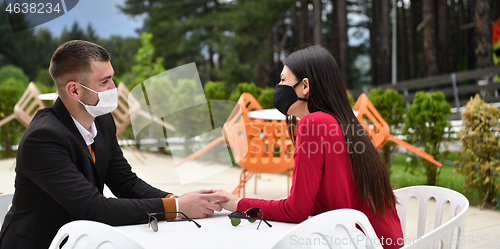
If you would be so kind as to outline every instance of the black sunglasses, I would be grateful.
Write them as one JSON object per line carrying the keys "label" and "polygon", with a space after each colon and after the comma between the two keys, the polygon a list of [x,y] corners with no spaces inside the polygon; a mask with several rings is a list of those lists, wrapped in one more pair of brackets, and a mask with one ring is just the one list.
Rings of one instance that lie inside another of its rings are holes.
{"label": "black sunglasses", "polygon": [[256,221],[256,220],[260,220],[257,230],[258,230],[262,221],[264,221],[269,227],[273,226],[267,222],[267,221],[263,219],[263,210],[259,208],[251,208],[244,212],[236,211],[228,215],[230,219],[233,226],[237,226],[241,223],[241,219],[246,219],[250,222],[252,223]]}
{"label": "black sunglasses", "polygon": [[158,221],[155,215],[160,215],[176,213],[181,214],[186,218],[182,220],[186,220],[192,222],[199,228],[201,228],[201,225],[200,225],[195,221],[188,217],[188,216],[181,212],[169,212],[151,213],[147,212],[148,218],[148,226],[150,226],[156,233],[158,230]]}

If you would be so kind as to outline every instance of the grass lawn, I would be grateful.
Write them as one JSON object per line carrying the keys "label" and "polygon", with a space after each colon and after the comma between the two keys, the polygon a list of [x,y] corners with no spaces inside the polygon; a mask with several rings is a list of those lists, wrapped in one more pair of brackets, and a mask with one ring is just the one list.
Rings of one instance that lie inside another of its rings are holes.
{"label": "grass lawn", "polygon": [[[395,189],[417,185],[426,185],[426,177],[422,168],[417,174],[406,170],[407,166],[406,155],[396,154],[391,165],[391,175],[390,179],[392,187]],[[437,181],[437,186],[448,188],[463,193],[468,199],[471,205],[479,205],[481,200],[479,196],[468,189],[463,189],[465,178],[460,172],[454,173],[454,166],[444,164],[440,169]],[[451,161],[458,160],[458,152],[451,152],[446,160]]]}

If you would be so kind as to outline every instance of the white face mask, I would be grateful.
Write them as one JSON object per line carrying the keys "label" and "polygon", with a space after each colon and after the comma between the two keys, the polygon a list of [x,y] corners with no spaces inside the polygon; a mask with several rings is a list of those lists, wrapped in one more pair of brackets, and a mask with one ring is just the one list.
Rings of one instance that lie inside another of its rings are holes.
{"label": "white face mask", "polygon": [[76,83],[85,88],[89,90],[98,94],[98,98],[99,100],[97,104],[98,105],[93,106],[84,104],[82,101],[78,100],[85,108],[89,114],[95,118],[95,117],[109,113],[116,109],[118,105],[118,101],[117,90],[116,88],[100,92],[98,92],[87,87],[81,84],[76,82]]}

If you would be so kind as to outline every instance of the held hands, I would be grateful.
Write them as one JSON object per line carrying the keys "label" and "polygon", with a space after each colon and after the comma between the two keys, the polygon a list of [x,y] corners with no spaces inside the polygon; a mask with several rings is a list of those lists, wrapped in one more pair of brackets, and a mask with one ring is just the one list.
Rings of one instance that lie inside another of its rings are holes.
{"label": "held hands", "polygon": [[218,189],[220,190],[215,190],[215,192],[214,193],[219,195],[226,196],[228,199],[228,201],[223,202],[219,202],[220,206],[221,206],[225,209],[230,211],[233,212],[237,210],[238,203],[242,198],[239,197],[228,192],[224,190]]}
{"label": "held hands", "polygon": [[184,213],[190,218],[194,219],[199,218],[205,218],[214,213],[214,211],[222,211],[221,202],[228,202],[229,198],[212,190],[199,190],[195,191],[189,192],[181,196],[177,199],[179,207],[179,211]]}

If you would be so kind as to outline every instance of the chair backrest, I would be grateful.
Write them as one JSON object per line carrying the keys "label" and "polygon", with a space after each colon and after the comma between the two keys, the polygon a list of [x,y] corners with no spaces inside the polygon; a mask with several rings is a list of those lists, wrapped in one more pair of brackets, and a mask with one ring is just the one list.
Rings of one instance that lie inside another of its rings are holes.
{"label": "chair backrest", "polygon": [[47,106],[43,101],[39,99],[40,92],[36,86],[33,82],[31,82],[19,100],[14,107],[14,113],[16,117],[24,126],[28,126],[31,121],[36,113],[36,111]]}
{"label": "chair backrest", "polygon": [[117,248],[140,249],[145,248],[136,241],[121,231],[113,227],[103,223],[86,220],[76,220],[78,221],[73,221],[66,224],[61,227],[52,241],[49,249],[58,249],[65,238],[68,237],[67,242],[65,243],[63,248],[67,249],[78,248],[98,249],[111,248]]}
{"label": "chair backrest", "polygon": [[[405,246],[404,248],[429,248],[431,245],[439,243],[439,239],[444,248],[451,248],[452,243],[458,243],[456,248],[460,249],[461,245],[460,240],[464,232],[467,212],[469,205],[467,198],[460,193],[446,188],[431,186],[413,186],[400,189],[394,191],[398,201],[397,208],[398,214],[402,225],[403,233],[406,239],[406,219],[409,199],[415,197],[418,201],[418,213],[417,236],[415,242],[410,245]],[[424,235],[427,212],[428,207],[428,203],[431,198],[435,198],[436,206],[434,220],[434,229],[430,232]],[[444,224],[440,224],[442,223],[444,207],[448,201],[450,205],[450,211],[449,220]],[[458,234],[454,233],[456,227]],[[452,236],[458,236],[453,239]],[[460,212],[456,211],[460,208]]]}
{"label": "chair backrest", "polygon": [[282,173],[293,167],[293,156],[294,150],[293,145],[287,134],[286,124],[283,122],[271,121],[273,122],[260,122],[256,121],[251,123],[247,123],[239,122],[232,125],[226,132],[227,139],[236,159],[238,164],[243,168],[248,171],[256,173]]}
{"label": "chair backrest", "polygon": [[245,93],[242,93],[238,101],[238,103],[240,106],[245,123],[249,123],[252,121],[248,115],[248,112],[256,110],[262,110],[261,106],[255,98],[254,96],[249,93],[243,92]]}
{"label": "chair backrest", "polygon": [[[358,112],[357,117],[358,120],[363,126],[372,140],[377,150],[381,148],[387,142],[387,138],[390,134],[390,128],[389,126],[370,101],[365,93],[361,94],[353,108],[353,110]],[[366,119],[371,123],[369,125]]]}
{"label": "chair backrest", "polygon": [[0,194],[0,227],[2,225],[6,215],[12,202],[13,197],[13,193],[8,193],[4,194]]}
{"label": "chair backrest", "polygon": [[120,82],[117,88],[118,96],[118,107],[112,112],[115,122],[117,131],[117,135],[121,134],[127,127],[131,122],[131,112],[135,113],[140,110],[139,102],[131,95],[129,90],[123,82]]}
{"label": "chair backrest", "polygon": [[[323,248],[352,248],[382,249],[374,230],[365,214],[357,210],[349,209],[338,209],[319,214],[304,221],[292,229],[273,246],[273,249],[290,248],[316,248],[320,246]],[[364,232],[363,234],[356,226],[357,224]]]}

